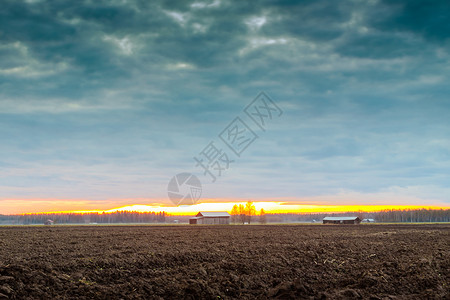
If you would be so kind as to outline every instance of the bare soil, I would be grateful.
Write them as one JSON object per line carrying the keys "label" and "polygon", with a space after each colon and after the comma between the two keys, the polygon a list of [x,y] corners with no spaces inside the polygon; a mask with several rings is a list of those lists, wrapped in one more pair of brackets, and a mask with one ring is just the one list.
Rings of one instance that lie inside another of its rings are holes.
{"label": "bare soil", "polygon": [[450,225],[298,225],[230,226],[76,226],[0,227],[0,299],[265,299],[269,298],[284,299],[450,299]]}

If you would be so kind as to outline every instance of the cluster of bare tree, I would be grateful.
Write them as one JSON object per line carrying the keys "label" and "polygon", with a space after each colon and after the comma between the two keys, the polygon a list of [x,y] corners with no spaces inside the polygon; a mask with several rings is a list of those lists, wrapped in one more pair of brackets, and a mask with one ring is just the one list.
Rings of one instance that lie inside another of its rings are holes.
{"label": "cluster of bare tree", "polygon": [[0,215],[0,223],[15,224],[43,224],[50,219],[56,224],[80,224],[97,223],[101,224],[122,223],[165,223],[166,212],[147,212],[143,213],[141,212],[119,211],[113,213],[62,213],[40,214],[34,214],[16,215],[4,216]]}
{"label": "cluster of bare tree", "polygon": [[386,210],[374,213],[374,218],[379,222],[450,222],[450,209],[441,209],[437,210],[431,209],[421,209],[417,210]]}
{"label": "cluster of bare tree", "polygon": [[[232,223],[236,223],[249,224],[252,222],[252,216],[256,216],[256,209],[254,203],[250,201],[248,201],[245,205],[241,204],[237,205],[237,204],[234,205],[231,212],[231,219]],[[261,210],[259,214],[259,222],[263,224],[267,223],[266,215],[264,209],[261,209]]]}
{"label": "cluster of bare tree", "polygon": [[[377,222],[450,222],[450,209],[424,209],[412,210],[408,209],[404,210],[386,210],[375,212],[365,212],[359,211],[355,212],[333,213],[288,213],[266,214],[262,208],[259,214],[259,222],[263,224],[268,223],[284,223],[307,222],[321,222],[324,217],[331,216],[357,216],[363,219],[373,219]],[[252,222],[252,216],[255,216],[255,208],[252,202],[247,202],[246,204],[234,205],[231,214],[233,223],[240,223],[244,224]]]}
{"label": "cluster of bare tree", "polygon": [[[321,222],[324,217],[329,216],[358,216],[362,219],[367,218],[373,219],[377,222],[450,222],[450,209],[386,210],[375,212],[355,212],[337,213],[333,214],[329,213],[294,213],[272,214],[266,214],[263,208],[257,215],[254,203],[249,201],[246,204],[234,205],[231,214],[233,223],[240,223],[244,224],[254,222],[254,217],[258,215],[258,220],[260,224],[271,223],[315,222]],[[86,213],[82,214],[72,213],[42,214],[10,215],[0,215],[0,224],[42,224],[49,219],[54,221],[55,224],[76,224],[97,223],[101,224],[120,223],[162,223],[175,220],[183,222],[187,222],[189,216],[169,216],[164,212],[157,213],[153,212],[144,213],[124,211],[119,211],[114,213]]]}
{"label": "cluster of bare tree", "polygon": [[266,214],[265,219],[270,223],[282,223],[305,222],[321,222],[324,217],[331,216],[357,216],[363,219],[373,219],[377,222],[450,222],[450,209],[422,209],[414,210],[407,209],[403,210],[386,210],[375,212],[362,212],[362,211],[338,213],[293,213],[271,214]]}

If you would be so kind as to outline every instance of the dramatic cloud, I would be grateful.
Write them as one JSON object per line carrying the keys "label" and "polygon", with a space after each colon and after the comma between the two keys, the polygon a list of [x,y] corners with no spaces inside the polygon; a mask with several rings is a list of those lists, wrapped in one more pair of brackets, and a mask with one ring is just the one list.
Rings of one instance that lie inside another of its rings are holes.
{"label": "dramatic cloud", "polygon": [[[374,202],[410,200],[412,204],[449,204],[450,143],[449,138],[450,82],[450,5],[448,1],[262,1],[257,4],[243,1],[22,1],[5,0],[0,13],[0,199],[36,198],[91,199],[142,198],[165,199],[168,180],[178,172],[194,172],[203,181],[205,198],[282,198],[318,200],[322,196],[336,195],[334,204],[346,204],[341,195],[352,195],[347,201],[366,203],[365,195]],[[259,138],[232,165],[214,184],[192,160],[211,140],[233,155],[219,139],[218,135],[260,91],[266,91],[285,113],[269,125],[266,132],[258,131]]]}

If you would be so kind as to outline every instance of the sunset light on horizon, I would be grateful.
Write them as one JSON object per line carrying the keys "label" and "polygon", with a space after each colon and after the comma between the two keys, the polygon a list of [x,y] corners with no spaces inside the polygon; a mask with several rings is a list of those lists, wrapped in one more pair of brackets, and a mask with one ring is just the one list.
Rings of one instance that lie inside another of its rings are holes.
{"label": "sunset light on horizon", "polygon": [[[201,211],[230,211],[235,204],[240,204],[245,205],[247,201],[238,200],[234,201],[224,200],[229,202],[215,202],[199,203],[188,206],[172,206],[154,203],[150,205],[140,204],[128,204],[123,206],[110,208],[107,207],[98,209],[70,209],[70,202],[64,202],[66,206],[57,206],[62,209],[52,209],[42,210],[40,205],[33,208],[24,207],[21,209],[13,208],[12,210],[0,212],[4,214],[21,214],[44,213],[111,213],[119,211],[140,212],[165,212],[171,215],[194,215]],[[338,205],[316,204],[290,204],[289,202],[271,201],[253,201],[257,214],[262,208],[267,213],[331,213],[354,212],[360,211],[369,212],[373,212],[385,210],[397,210],[434,209],[450,209],[450,206],[414,205],[394,205],[390,204],[376,205]],[[54,200],[51,202],[53,206]]]}

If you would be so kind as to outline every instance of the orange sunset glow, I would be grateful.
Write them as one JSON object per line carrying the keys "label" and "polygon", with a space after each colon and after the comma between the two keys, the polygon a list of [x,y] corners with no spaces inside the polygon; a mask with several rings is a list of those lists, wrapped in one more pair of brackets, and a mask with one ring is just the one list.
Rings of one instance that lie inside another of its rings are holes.
{"label": "orange sunset glow", "polygon": [[[334,213],[341,212],[362,211],[371,212],[385,210],[422,209],[422,208],[429,209],[445,209],[444,207],[428,206],[396,205],[314,205],[293,205],[281,202],[254,202],[255,207],[258,212],[262,209],[264,209],[266,213],[314,213],[319,212]],[[150,212],[159,212],[164,211],[170,214],[179,215],[194,215],[200,211],[226,211],[230,212],[234,204],[241,204],[245,205],[245,202],[229,202],[227,203],[205,203],[183,207],[161,207],[142,205],[131,205],[112,209],[104,212],[127,211]]]}
{"label": "orange sunset glow", "polygon": [[[117,206],[111,201],[64,200],[45,199],[27,200],[18,200],[1,201],[0,213],[7,214],[50,213],[87,213],[91,212],[108,213],[119,211],[152,212],[165,212],[172,215],[194,215],[200,211],[231,211],[234,204],[244,204],[248,201],[239,200],[233,201],[229,199],[218,202],[211,202],[199,203],[189,206],[169,206],[166,204],[156,202],[147,204],[143,201],[133,203],[132,200],[122,201],[125,205]],[[262,208],[267,213],[314,213],[318,212],[331,213],[357,211],[373,212],[382,210],[415,209],[447,209],[450,208],[446,206],[426,205],[389,205],[385,204],[373,205],[357,205],[353,204],[343,205],[317,204],[302,204],[279,201],[254,201],[255,207],[258,213]]]}

